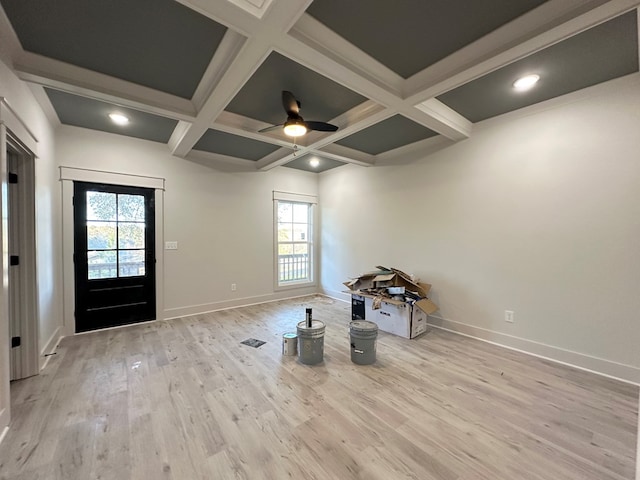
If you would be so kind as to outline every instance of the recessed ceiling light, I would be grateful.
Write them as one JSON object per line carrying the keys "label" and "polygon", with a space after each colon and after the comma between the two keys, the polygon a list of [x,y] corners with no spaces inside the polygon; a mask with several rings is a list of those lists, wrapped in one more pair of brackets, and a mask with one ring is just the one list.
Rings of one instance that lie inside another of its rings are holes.
{"label": "recessed ceiling light", "polygon": [[516,90],[523,91],[527,90],[533,87],[539,80],[540,76],[536,74],[531,74],[522,77],[516,80],[513,85]]}
{"label": "recessed ceiling light", "polygon": [[110,119],[115,123],[119,125],[125,125],[129,123],[129,118],[124,115],[120,113],[113,113],[109,114]]}
{"label": "recessed ceiling light", "polygon": [[313,159],[310,159],[309,164],[311,167],[316,168],[318,167],[320,163],[319,159],[315,158],[311,158]]}

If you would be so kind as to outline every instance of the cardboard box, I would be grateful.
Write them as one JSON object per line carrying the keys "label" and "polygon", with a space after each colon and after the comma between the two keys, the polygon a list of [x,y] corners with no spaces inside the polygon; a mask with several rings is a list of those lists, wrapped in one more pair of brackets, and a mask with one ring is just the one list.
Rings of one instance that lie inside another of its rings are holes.
{"label": "cardboard box", "polygon": [[[420,282],[398,269],[382,267],[378,267],[377,271],[366,273],[343,284],[348,287],[352,297],[352,320],[365,319],[377,323],[380,330],[398,335],[407,338],[414,338],[426,331],[427,327],[427,316],[438,310],[438,306],[427,298],[432,285]],[[388,292],[389,287],[404,287],[405,295],[392,296]]]}
{"label": "cardboard box", "polygon": [[[421,309],[418,305],[419,302],[412,303],[393,300],[387,301],[382,299],[378,308],[374,309],[373,306],[375,296],[352,294],[352,320],[361,319],[375,322],[380,330],[410,339],[417,337],[427,330],[427,313],[422,309],[425,308],[429,311],[433,312],[438,308],[427,299],[422,303]],[[429,304],[434,305],[429,308],[425,306]],[[360,307],[364,303],[364,310]]]}
{"label": "cardboard box", "polygon": [[352,295],[352,320],[365,320],[366,310],[364,297],[359,295]]}
{"label": "cardboard box", "polygon": [[411,278],[411,276],[395,268],[378,267],[380,270],[363,274],[358,277],[343,283],[350,291],[356,291],[379,290],[389,287],[404,287],[407,292],[413,293],[421,298],[426,298],[431,288],[430,284],[420,282]]}

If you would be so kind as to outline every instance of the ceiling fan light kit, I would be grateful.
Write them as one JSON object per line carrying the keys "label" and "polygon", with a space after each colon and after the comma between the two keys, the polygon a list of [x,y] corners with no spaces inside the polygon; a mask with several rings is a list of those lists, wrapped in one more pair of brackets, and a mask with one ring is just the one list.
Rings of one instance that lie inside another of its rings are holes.
{"label": "ceiling fan light kit", "polygon": [[305,122],[299,113],[301,104],[290,91],[282,91],[282,101],[284,109],[287,114],[287,121],[283,124],[272,126],[259,130],[259,133],[264,133],[276,130],[282,127],[286,136],[297,137],[304,135],[310,131],[324,131],[333,132],[338,130],[337,126],[325,122],[315,121],[311,121]]}
{"label": "ceiling fan light kit", "polygon": [[288,120],[284,125],[284,133],[289,136],[293,137],[297,137],[306,134],[308,130],[303,120],[300,118],[298,119],[294,119]]}

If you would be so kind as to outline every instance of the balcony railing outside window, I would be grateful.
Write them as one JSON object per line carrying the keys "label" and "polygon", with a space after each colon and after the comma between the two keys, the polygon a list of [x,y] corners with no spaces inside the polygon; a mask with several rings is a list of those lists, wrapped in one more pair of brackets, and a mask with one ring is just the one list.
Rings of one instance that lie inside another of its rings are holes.
{"label": "balcony railing outside window", "polygon": [[308,254],[292,254],[290,255],[278,255],[278,262],[279,282],[285,282],[305,280],[310,280],[310,267]]}
{"label": "balcony railing outside window", "polygon": [[[145,263],[133,262],[125,263],[121,262],[119,265],[115,263],[106,263],[88,264],[88,279],[102,279],[122,277],[145,276]],[[120,271],[120,275],[118,275],[118,266]]]}

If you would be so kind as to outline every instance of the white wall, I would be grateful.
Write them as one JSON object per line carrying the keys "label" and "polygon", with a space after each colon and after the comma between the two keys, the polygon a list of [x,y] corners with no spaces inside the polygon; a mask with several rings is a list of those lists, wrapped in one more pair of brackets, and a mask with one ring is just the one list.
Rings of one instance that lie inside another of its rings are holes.
{"label": "white wall", "polygon": [[[178,241],[178,251],[164,251],[164,292],[165,318],[208,311],[213,309],[317,292],[316,287],[275,292],[273,281],[273,213],[272,190],[317,195],[318,175],[287,168],[277,168],[267,172],[225,172],[172,156],[167,145],[73,127],[63,126],[57,131],[56,155],[60,165],[122,173],[166,178],[166,190],[164,196],[164,241]],[[231,291],[231,283],[237,283],[237,291]]]}
{"label": "white wall", "polygon": [[[343,281],[381,264],[412,272],[433,285],[433,299],[441,308],[431,320],[448,328],[640,383],[640,296],[637,289],[640,282],[640,81],[636,75],[476,125],[471,138],[424,158],[407,159],[404,166],[344,167],[320,175],[320,196],[322,231],[323,290],[339,297]],[[504,323],[504,310],[515,310],[515,324]]]}
{"label": "white wall", "polygon": [[[16,77],[4,63],[0,60],[0,97],[4,97],[14,113],[37,140],[35,165],[36,197],[36,229],[39,351],[41,355],[54,346],[57,340],[57,333],[61,323],[61,261],[58,253],[61,249],[60,222],[60,198],[57,177],[57,170],[54,159],[54,135],[53,128],[40,108],[28,87]],[[9,382],[8,377],[8,358],[3,350],[0,362],[2,366],[0,376],[0,410],[8,405]],[[9,344],[9,332],[5,322],[1,322],[0,341],[4,346]],[[0,426],[0,432],[5,425],[3,422]],[[7,302],[4,297],[1,302]]]}

